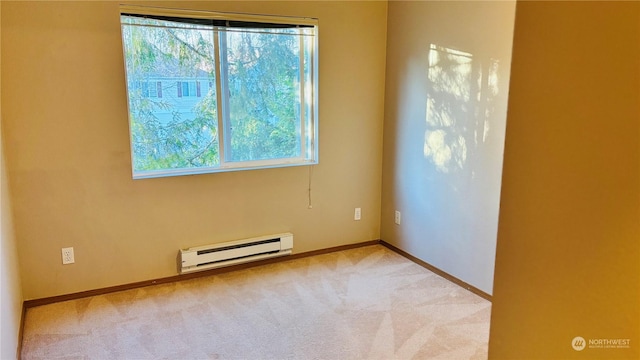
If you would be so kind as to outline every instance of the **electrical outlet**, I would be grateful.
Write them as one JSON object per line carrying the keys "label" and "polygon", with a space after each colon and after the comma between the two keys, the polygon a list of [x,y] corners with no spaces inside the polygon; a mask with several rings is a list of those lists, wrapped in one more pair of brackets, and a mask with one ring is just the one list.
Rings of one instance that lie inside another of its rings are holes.
{"label": "electrical outlet", "polygon": [[394,220],[395,224],[400,225],[401,223],[401,212],[396,210]]}
{"label": "electrical outlet", "polygon": [[354,220],[359,221],[357,220],[361,220],[361,208],[355,208],[354,215]]}
{"label": "electrical outlet", "polygon": [[74,251],[73,247],[69,247],[67,248],[62,248],[62,263],[65,264],[71,264],[75,262],[74,257]]}

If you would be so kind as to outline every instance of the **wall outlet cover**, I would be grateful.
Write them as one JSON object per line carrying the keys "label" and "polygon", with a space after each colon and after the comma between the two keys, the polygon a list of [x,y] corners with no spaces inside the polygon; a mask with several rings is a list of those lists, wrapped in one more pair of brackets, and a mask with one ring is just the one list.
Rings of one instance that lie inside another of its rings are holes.
{"label": "wall outlet cover", "polygon": [[65,264],[71,264],[75,262],[74,255],[74,251],[73,247],[68,247],[66,248],[62,248],[62,263]]}

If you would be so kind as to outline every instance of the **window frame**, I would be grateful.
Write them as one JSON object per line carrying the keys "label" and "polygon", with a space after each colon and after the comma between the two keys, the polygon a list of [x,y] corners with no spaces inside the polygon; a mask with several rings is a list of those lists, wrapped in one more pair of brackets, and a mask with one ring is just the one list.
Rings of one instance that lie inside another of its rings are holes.
{"label": "window frame", "polygon": [[[127,87],[127,99],[132,177],[139,179],[201,174],[296,166],[305,166],[318,164],[318,91],[319,87],[318,56],[318,19],[312,18],[234,13],[153,7],[146,6],[120,5],[120,19],[125,16],[181,18],[197,19],[206,21],[213,20],[234,22],[296,25],[313,28],[312,34],[297,34],[300,44],[300,57],[299,114],[296,120],[299,127],[298,134],[300,142],[299,156],[291,157],[235,161],[228,159],[225,154],[231,149],[231,135],[224,135],[230,133],[229,90],[226,74],[228,70],[227,61],[221,61],[222,41],[227,36],[218,36],[228,30],[219,28],[212,28],[215,38],[214,47],[215,81],[209,83],[207,90],[215,87],[217,102],[217,119],[211,119],[217,127],[217,137],[219,164],[215,166],[150,170],[135,170],[131,113],[129,96]],[[201,98],[201,80],[188,80],[189,93],[188,98]],[[125,63],[125,83],[129,85],[125,53],[124,32],[121,37],[123,45],[123,59]],[[302,40],[303,36],[312,36],[311,46],[306,50]],[[305,52],[311,52],[308,56],[308,76],[305,72]],[[196,87],[195,93],[191,95],[191,81]],[[126,26],[121,19],[121,31]]]}

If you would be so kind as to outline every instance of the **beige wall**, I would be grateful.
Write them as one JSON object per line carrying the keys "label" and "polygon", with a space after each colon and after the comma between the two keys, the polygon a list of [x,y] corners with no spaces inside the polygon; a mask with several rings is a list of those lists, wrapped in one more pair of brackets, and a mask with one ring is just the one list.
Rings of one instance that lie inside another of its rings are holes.
{"label": "beige wall", "polygon": [[[15,209],[15,231],[18,239],[25,299],[33,299],[167,276],[176,275],[176,256],[179,248],[285,231],[295,233],[294,253],[380,238],[381,162],[387,3],[383,2],[223,2],[162,3],[171,7],[190,7],[213,10],[318,17],[320,24],[320,130],[320,162],[311,173],[313,209],[308,209],[309,167],[299,167],[132,181],[131,175],[124,75],[117,2],[24,2],[5,2],[2,13],[2,100],[8,170]],[[76,264],[62,266],[60,248],[74,246]],[[354,207],[362,207],[362,221],[353,221]]]}
{"label": "beige wall", "polygon": [[0,208],[0,359],[15,359],[18,346],[18,336],[21,318],[23,297],[22,296],[16,240],[14,235],[11,212],[11,203],[8,191],[8,184],[5,167],[3,145],[0,140],[0,168],[1,175]]}
{"label": "beige wall", "polygon": [[[5,156],[2,127],[2,108],[0,103],[0,359],[15,359],[18,346],[18,339],[22,310],[22,296],[16,240],[14,234],[8,181],[6,171]],[[0,48],[0,64],[2,57]],[[0,85],[0,100],[2,90]],[[2,7],[0,2],[0,15]]]}
{"label": "beige wall", "polygon": [[[515,2],[389,2],[384,141],[384,158],[381,231],[383,239],[440,269],[490,294],[492,290],[500,192],[500,186],[512,41]],[[401,225],[394,223],[394,210],[402,211]]]}
{"label": "beige wall", "polygon": [[[640,2],[524,2],[517,5],[498,237],[489,357],[493,359],[529,358],[534,359],[640,359]],[[573,350],[571,340],[578,335],[586,340],[611,339],[630,339],[630,349],[595,349]]]}

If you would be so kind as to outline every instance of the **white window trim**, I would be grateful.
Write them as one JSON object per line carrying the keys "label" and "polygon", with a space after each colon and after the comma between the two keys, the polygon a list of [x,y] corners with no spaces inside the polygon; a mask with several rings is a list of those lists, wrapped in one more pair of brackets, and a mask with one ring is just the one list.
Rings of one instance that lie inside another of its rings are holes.
{"label": "white window trim", "polygon": [[[319,163],[318,138],[318,95],[319,81],[317,48],[318,50],[318,20],[313,18],[218,12],[198,10],[174,9],[149,6],[120,5],[120,13],[144,15],[169,16],[202,19],[232,19],[236,21],[259,22],[290,24],[310,25],[315,28],[314,44],[311,50],[310,75],[312,83],[306,90],[304,85],[300,86],[300,99],[311,99],[308,104],[306,100],[300,102],[305,105],[300,108],[300,156],[296,157],[246,161],[225,161],[225,149],[228,144],[220,144],[219,149],[220,165],[211,167],[184,168],[142,171],[134,171],[133,166],[133,151],[131,151],[132,163],[132,179],[141,179],[226,172],[232,171],[315,165]],[[216,50],[214,60],[219,66],[215,66],[217,104],[223,104],[221,86],[224,77],[221,70],[220,54]],[[223,112],[227,111],[226,118],[229,118],[227,106],[221,106],[222,110],[218,112],[218,137],[227,143],[231,139],[224,135],[225,129]],[[301,44],[300,64],[303,65],[305,57],[304,52],[308,50]],[[304,78],[304,65],[300,66],[300,78]],[[306,107],[309,107],[310,119],[307,120]],[[219,36],[219,31],[214,31],[215,37]],[[307,131],[311,131],[312,137],[308,136]]]}

